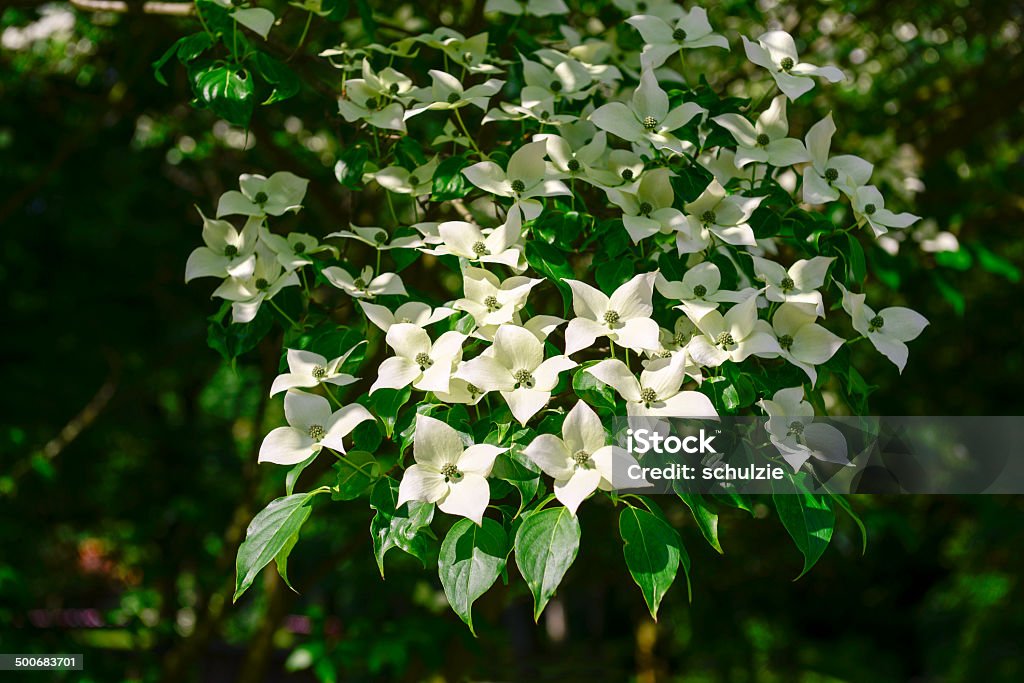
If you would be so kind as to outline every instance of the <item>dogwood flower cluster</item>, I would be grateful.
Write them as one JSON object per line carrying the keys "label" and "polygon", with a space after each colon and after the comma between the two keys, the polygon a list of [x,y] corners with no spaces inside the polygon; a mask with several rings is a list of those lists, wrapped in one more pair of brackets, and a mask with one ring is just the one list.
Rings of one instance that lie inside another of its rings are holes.
{"label": "dogwood flower cluster", "polygon": [[[793,470],[813,471],[814,461],[845,462],[845,440],[814,420],[813,397],[851,397],[850,361],[872,346],[903,372],[910,343],[928,323],[909,308],[867,306],[865,246],[886,233],[911,226],[918,217],[888,208],[870,162],[848,153],[833,154],[836,125],[807,93],[848,78],[779,30],[742,37],[742,50],[728,40],[713,10],[651,1],[616,0],[623,22],[615,28],[594,17],[583,26],[570,25],[562,0],[488,0],[482,12],[561,25],[560,32],[512,52],[485,32],[466,37],[451,27],[357,50],[344,46],[324,54],[343,69],[336,122],[375,154],[346,180],[352,212],[338,217],[344,229],[310,234],[272,232],[270,221],[301,210],[308,182],[288,172],[241,176],[238,188],[222,195],[214,218],[203,217],[203,242],[188,259],[185,278],[220,277],[214,296],[230,302],[234,324],[251,323],[266,302],[286,330],[281,370],[270,391],[284,396],[285,421],[264,438],[259,461],[296,466],[330,450],[343,468],[353,434],[374,433],[372,450],[398,482],[397,506],[420,502],[480,524],[491,514],[514,517],[548,490],[574,516],[585,500],[614,493],[613,465],[631,462],[608,431],[613,416],[713,418],[745,412],[766,414],[771,442]],[[759,97],[736,102],[693,76],[702,60],[739,60],[746,55]],[[296,296],[276,300],[289,287]]]}

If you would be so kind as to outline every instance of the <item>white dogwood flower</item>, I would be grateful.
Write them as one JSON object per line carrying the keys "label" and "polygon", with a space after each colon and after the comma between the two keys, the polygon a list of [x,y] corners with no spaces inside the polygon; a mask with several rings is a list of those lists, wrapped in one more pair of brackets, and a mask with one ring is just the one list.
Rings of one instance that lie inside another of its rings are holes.
{"label": "white dogwood flower", "polygon": [[745,197],[741,195],[728,195],[718,180],[713,180],[697,199],[684,205],[686,216],[685,228],[677,233],[676,243],[679,254],[693,253],[705,250],[712,245],[714,237],[732,245],[755,246],[756,240],[752,229],[747,221],[765,197]]}
{"label": "white dogwood flower", "polygon": [[285,395],[284,412],[289,426],[275,428],[264,438],[259,451],[258,462],[269,462],[282,465],[297,465],[325,447],[343,453],[345,449],[343,439],[361,422],[374,419],[371,413],[361,404],[350,404],[332,413],[330,403],[324,397],[292,389]]}
{"label": "white dogwood flower", "polygon": [[842,433],[832,425],[814,421],[814,410],[810,403],[805,400],[802,386],[778,390],[771,399],[762,399],[758,403],[769,417],[766,425],[770,440],[796,473],[811,457],[836,464],[849,465],[847,442]]}
{"label": "white dogwood flower", "polygon": [[611,0],[613,4],[624,14],[629,17],[637,15],[653,15],[669,23],[673,23],[686,13],[682,6],[673,0]]}
{"label": "white dogwood flower", "polygon": [[682,154],[687,146],[671,133],[685,125],[695,117],[706,114],[706,110],[693,102],[686,102],[670,110],[669,96],[659,85],[653,69],[643,69],[639,84],[632,97],[630,106],[620,102],[612,102],[601,106],[590,115],[589,120],[602,129],[630,142],[651,144],[656,148]]}
{"label": "white dogwood flower", "polygon": [[651,317],[653,311],[652,298],[655,273],[644,273],[635,276],[615,290],[611,297],[583,282],[571,279],[562,280],[573,290],[573,307],[576,317],[570,320],[565,332],[566,346],[566,355],[588,348],[600,337],[606,337],[623,347],[637,351],[657,349],[659,327]]}
{"label": "white dogwood flower", "polygon": [[804,202],[811,204],[826,204],[839,199],[840,191],[848,195],[853,194],[857,188],[868,182],[873,170],[873,165],[859,157],[852,155],[829,156],[832,137],[837,132],[830,112],[826,117],[814,124],[805,135],[805,143],[812,163],[803,169],[802,193]]}
{"label": "white dogwood flower", "polygon": [[583,100],[589,95],[593,80],[589,71],[575,59],[567,58],[552,69],[544,65],[521,56],[525,85],[521,91],[522,102],[552,99]]}
{"label": "white dogwood flower", "polygon": [[348,79],[345,84],[342,94],[338,99],[338,111],[347,123],[363,121],[376,128],[406,132],[404,117],[405,111],[401,102],[391,100],[365,79]]}
{"label": "white dogwood flower", "polygon": [[634,192],[618,189],[609,189],[607,193],[608,199],[623,210],[623,225],[633,242],[637,243],[660,232],[666,234],[682,229],[685,219],[684,215],[677,209],[673,208],[674,192],[670,182],[671,171],[667,168],[658,168],[644,173]]}
{"label": "white dogwood flower", "polygon": [[843,294],[842,306],[851,317],[851,321],[855,330],[866,337],[880,353],[893,362],[901,374],[906,364],[909,353],[906,343],[917,338],[929,323],[922,315],[908,308],[902,307],[889,307],[876,312],[865,304],[866,295],[849,292],[842,284],[837,283]]}
{"label": "white dogwood flower", "polygon": [[614,359],[606,359],[584,370],[612,388],[626,401],[627,415],[631,417],[649,416],[668,417],[717,417],[718,414],[709,398],[700,392],[680,390],[685,377],[686,360],[683,354],[676,354],[669,358],[650,360],[638,379],[624,362]]}
{"label": "white dogwood flower", "polygon": [[576,363],[563,354],[544,359],[544,344],[531,332],[521,327],[507,324],[500,326],[494,336],[494,342],[481,355],[462,364],[455,376],[485,391],[500,391],[514,417],[523,425],[549,402],[561,372],[576,367]]}
{"label": "white dogwood flower", "polygon": [[486,63],[489,58],[488,51],[489,37],[488,33],[484,32],[468,38],[453,29],[446,27],[439,27],[432,32],[411,37],[398,42],[397,45],[410,46],[418,42],[440,50],[445,53],[446,58],[463,67],[471,73],[485,73],[489,74],[500,73],[501,69],[495,65]]}
{"label": "white dogwood flower", "polygon": [[487,0],[485,7],[485,12],[496,12],[515,16],[524,15],[530,15],[538,17],[568,13],[569,9],[562,0]]}
{"label": "white dogwood flower", "polygon": [[574,515],[582,502],[596,490],[612,490],[615,469],[624,474],[630,466],[637,464],[635,459],[623,449],[619,449],[607,444],[607,436],[599,416],[584,401],[579,401],[566,415],[561,431],[561,438],[552,434],[540,434],[521,452],[554,479],[554,492],[557,499]]}
{"label": "white dogwood flower", "polygon": [[741,168],[751,163],[766,163],[776,167],[783,167],[810,161],[810,156],[803,143],[799,140],[788,137],[789,126],[786,111],[786,96],[780,95],[773,99],[769,108],[759,115],[754,125],[743,115],[729,113],[716,116],[712,120],[730,132],[738,144],[735,159],[736,165]]}
{"label": "white dogwood flower", "polygon": [[[607,168],[607,158],[618,150],[607,150],[607,134],[602,130],[593,133],[575,145],[567,138],[559,135],[543,134],[536,135],[533,140],[545,140],[547,147],[547,153],[555,170],[554,178],[563,179],[578,179],[600,187],[613,186],[621,183],[622,179],[616,172]],[[565,133],[569,133],[571,129],[567,126],[561,130]],[[641,161],[637,175],[643,169]],[[592,124],[582,122],[592,128]]]}
{"label": "white dogwood flower", "polygon": [[708,47],[717,47],[729,50],[728,40],[723,36],[714,32],[708,20],[706,9],[699,7],[694,7],[687,12],[682,12],[674,22],[670,23],[659,17],[643,13],[639,16],[633,16],[625,20],[638,30],[646,44],[641,55],[641,65],[645,68],[655,69],[661,66],[672,56],[680,53],[681,49],[694,49]]}
{"label": "white dogwood flower", "polygon": [[857,188],[851,198],[854,214],[859,224],[867,223],[877,238],[892,229],[900,229],[905,228],[920,220],[919,216],[904,212],[897,214],[884,208],[884,198],[876,186],[868,185]]}
{"label": "white dogwood flower", "polygon": [[445,332],[432,342],[426,331],[420,326],[410,323],[396,323],[389,328],[386,334],[386,343],[397,355],[383,361],[378,369],[378,377],[370,388],[370,394],[381,388],[401,389],[411,384],[415,389],[427,392],[448,392],[454,364],[461,360],[462,345],[466,338],[464,334],[454,331]]}
{"label": "white dogwood flower", "polygon": [[185,283],[200,277],[214,277],[221,278],[232,277],[245,279],[251,275],[255,267],[256,260],[255,251],[258,239],[258,226],[262,220],[255,217],[249,218],[240,232],[228,221],[207,218],[200,212],[203,222],[202,236],[205,246],[198,247],[189,255],[185,269]]}
{"label": "white dogwood flower", "polygon": [[815,366],[823,364],[833,356],[843,344],[844,340],[815,322],[818,315],[813,304],[783,303],[776,311],[772,319],[772,327],[780,348],[782,357],[805,372],[814,386],[817,376]]}
{"label": "white dogwood flower", "polygon": [[[518,311],[522,309],[532,288],[543,280],[519,276],[515,276],[502,280],[492,273],[481,268],[465,267],[463,271],[463,283],[464,297],[455,301],[450,305],[456,310],[467,312],[472,316],[477,327],[488,328],[511,322]],[[492,331],[488,338],[494,338]]]}
{"label": "white dogwood flower", "polygon": [[829,266],[835,259],[831,257],[816,256],[810,259],[800,259],[787,269],[776,262],[756,256],[752,257],[755,276],[765,283],[764,291],[767,301],[778,302],[804,303],[813,305],[818,315],[823,317],[825,313],[821,294],[818,290],[823,286]]}
{"label": "white dogwood flower", "polygon": [[724,316],[718,310],[713,310],[701,317],[693,320],[702,333],[691,340],[688,346],[688,351],[697,362],[706,367],[717,367],[727,361],[741,362],[751,355],[773,357],[781,354],[781,349],[768,322],[757,318],[756,295],[732,307]]}
{"label": "white dogwood flower", "polygon": [[272,234],[266,226],[261,225],[258,230],[260,241],[272,251],[281,265],[288,271],[294,270],[313,263],[311,255],[324,252],[333,252],[336,256],[337,252],[334,247],[327,245],[320,245],[316,237],[305,233],[290,232],[286,235]]}
{"label": "white dogwood flower", "polygon": [[442,421],[419,413],[416,418],[413,446],[414,464],[407,468],[400,483],[396,507],[410,501],[419,501],[437,504],[439,509],[445,513],[465,517],[480,525],[490,499],[490,491],[487,479],[497,456],[509,449],[486,444],[475,444],[466,448],[458,432]]}
{"label": "white dogwood flower", "polygon": [[432,309],[428,304],[417,301],[411,301],[403,303],[393,312],[384,306],[363,301],[358,302],[369,321],[386,333],[392,325],[400,323],[409,323],[422,327],[426,327],[449,317],[455,313],[453,309],[442,306]]}
{"label": "white dogwood flower", "polygon": [[355,299],[373,298],[384,295],[408,295],[400,276],[394,273],[383,273],[375,277],[371,266],[365,266],[357,277],[353,277],[346,269],[338,266],[332,266],[323,269],[322,274],[332,285],[342,290]]}
{"label": "white dogwood flower", "polygon": [[290,211],[295,212],[299,211],[306,192],[309,181],[301,178],[289,172],[276,172],[268,178],[255,174],[242,174],[239,179],[240,191],[229,191],[223,194],[218,202],[217,213],[218,218],[228,215],[261,216],[279,216]]}
{"label": "white dogwood flower", "polygon": [[294,349],[287,349],[288,372],[278,375],[272,383],[270,397],[289,389],[314,387],[324,383],[340,386],[346,386],[355,382],[358,378],[341,371],[342,367],[351,354],[365,341],[361,342],[340,356],[329,361],[324,356],[306,350]]}
{"label": "white dogwood flower", "polygon": [[684,273],[681,281],[669,281],[659,273],[655,281],[656,290],[666,298],[683,302],[676,308],[689,311],[697,320],[708,312],[717,308],[722,302],[737,303],[745,300],[755,292],[752,288],[746,288],[740,291],[721,290],[721,271],[713,262],[702,262],[690,268]]}
{"label": "white dogwood flower", "polygon": [[498,263],[509,267],[518,272],[525,270],[526,266],[525,256],[520,242],[522,217],[518,211],[510,211],[503,224],[485,232],[477,225],[464,221],[449,221],[438,224],[438,232],[442,242],[434,248],[420,250],[426,253],[437,255],[454,255],[474,263]]}
{"label": "white dogwood flower", "polygon": [[395,237],[389,241],[389,233],[382,228],[369,226],[365,227],[350,225],[350,230],[343,230],[330,233],[325,237],[332,238],[354,239],[382,251],[386,251],[394,249],[414,249],[422,247],[425,243],[420,237],[413,235]]}
{"label": "white dogwood flower", "polygon": [[426,163],[410,171],[400,166],[389,166],[376,171],[364,174],[363,180],[372,179],[390,192],[418,197],[431,194],[433,190],[433,176],[439,164],[438,156],[434,156]]}
{"label": "white dogwood flower", "polygon": [[432,79],[432,87],[416,89],[413,94],[418,103],[404,112],[405,120],[429,110],[448,110],[457,109],[471,105],[485,112],[490,98],[499,92],[504,82],[498,79],[490,79],[483,83],[466,88],[453,75],[432,68],[429,72]]}
{"label": "white dogwood flower", "polygon": [[496,196],[511,197],[514,201],[514,207],[520,207],[527,220],[533,220],[541,213],[543,206],[536,198],[572,194],[569,188],[561,181],[548,176],[545,158],[547,151],[547,143],[541,140],[523,145],[510,156],[506,171],[492,161],[482,161],[463,169],[462,173],[473,185]]}
{"label": "white dogwood flower", "polygon": [[272,298],[285,287],[299,285],[299,279],[295,271],[285,271],[274,254],[264,245],[257,245],[256,258],[252,273],[246,278],[228,278],[214,291],[212,295],[232,302],[232,320],[237,323],[247,323],[255,318],[263,301]]}
{"label": "white dogwood flower", "polygon": [[784,31],[771,31],[761,35],[755,43],[742,36],[746,54],[749,60],[755,64],[767,69],[774,79],[779,88],[789,99],[794,100],[813,88],[814,82],[811,76],[821,77],[833,83],[843,80],[843,72],[834,66],[820,67],[800,61],[793,38]]}

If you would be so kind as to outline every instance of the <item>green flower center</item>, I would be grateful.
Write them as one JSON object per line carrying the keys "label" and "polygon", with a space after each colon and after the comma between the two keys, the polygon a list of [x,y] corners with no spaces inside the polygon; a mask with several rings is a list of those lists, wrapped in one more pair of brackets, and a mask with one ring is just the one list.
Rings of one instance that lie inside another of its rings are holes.
{"label": "green flower center", "polygon": [[642,388],[640,394],[641,402],[648,406],[657,400],[657,395],[656,391],[650,388]]}
{"label": "green flower center", "polygon": [[317,365],[313,368],[312,372],[312,376],[317,380],[321,380],[326,377],[327,373],[326,369],[322,366]]}
{"label": "green flower center", "polygon": [[264,278],[259,278],[255,281],[255,285],[258,290],[265,290],[269,288],[270,283]]}
{"label": "green flower center", "polygon": [[444,477],[446,482],[462,478],[462,474],[454,464],[447,463],[441,467],[440,472]]}
{"label": "green flower center", "polygon": [[474,254],[478,257],[484,256],[490,253],[485,243],[481,241],[476,241],[472,246],[472,250]]}
{"label": "green flower center", "polygon": [[604,313],[603,318],[604,322],[608,325],[614,325],[620,323],[620,315],[617,311],[613,310],[609,310]]}
{"label": "green flower center", "polygon": [[634,179],[634,173],[632,169],[627,168],[622,170],[621,175],[622,178],[627,181]]}
{"label": "green flower center", "polygon": [[651,204],[647,202],[644,202],[639,205],[638,210],[639,214],[645,216],[649,216],[653,208]]}
{"label": "green flower center", "polygon": [[672,34],[672,38],[676,41],[681,42],[686,40],[687,35],[686,31],[680,28],[676,28]]}
{"label": "green flower center", "polygon": [[309,427],[308,433],[310,437],[315,441],[320,441],[325,435],[325,430],[323,426],[318,424],[314,424]]}
{"label": "green flower center", "polygon": [[471,63],[473,60],[473,55],[471,52],[465,51],[462,56],[463,60],[467,63]]}
{"label": "green flower center", "polygon": [[238,248],[235,246],[230,244],[225,246],[224,251],[224,255],[230,258],[236,256],[238,253]]}
{"label": "green flower center", "polygon": [[265,192],[261,191],[254,194],[253,201],[257,204],[261,206],[267,202],[269,198]]}
{"label": "green flower center", "polygon": [[770,137],[766,134],[762,133],[757,135],[756,142],[757,145],[763,147],[767,146],[770,142]]}
{"label": "green flower center", "polygon": [[704,297],[707,293],[707,288],[703,285],[696,285],[693,289],[693,294],[695,298],[699,298]]}
{"label": "green flower center", "polygon": [[824,178],[830,183],[834,182],[839,178],[839,173],[837,169],[830,167],[825,170],[824,174]]}
{"label": "green flower center", "polygon": [[580,167],[579,161],[575,159],[570,159],[567,164],[567,167],[570,172],[575,172],[579,171]]}
{"label": "green flower center", "polygon": [[794,421],[790,423],[787,433],[787,435],[796,436],[801,436],[804,431],[804,424],[798,421]]}
{"label": "green flower center", "polygon": [[681,347],[688,343],[688,339],[686,335],[680,332],[676,332],[673,337],[673,342],[676,346]]}
{"label": "green flower center", "polygon": [[519,193],[525,191],[525,183],[521,180],[517,179],[511,182],[511,188],[514,192]]}
{"label": "green flower center", "polygon": [[467,383],[467,390],[470,395],[475,398],[478,395],[482,393],[480,389],[475,385]]}
{"label": "green flower center", "polygon": [[364,107],[369,110],[375,110],[377,107],[377,103],[375,99],[367,99],[364,104]]}
{"label": "green flower center", "polygon": [[459,101],[460,97],[458,93],[452,92],[447,97],[447,101],[449,104],[453,104]]}
{"label": "green flower center", "polygon": [[734,345],[735,341],[731,333],[727,332],[721,332],[716,339],[716,345],[726,347]]}
{"label": "green flower center", "polygon": [[780,288],[785,292],[793,290],[795,286],[795,284],[792,278],[786,275],[780,282]]}
{"label": "green flower center", "polygon": [[409,176],[409,184],[413,186],[419,185],[420,181],[418,177],[414,174]]}
{"label": "green flower center", "polygon": [[577,468],[585,467],[590,460],[590,454],[583,450],[580,450],[575,452],[572,456],[572,460],[573,460]]}
{"label": "green flower center", "polygon": [[486,297],[483,302],[489,312],[497,311],[500,307],[500,304],[496,296],[491,295]]}
{"label": "green flower center", "polygon": [[295,254],[301,254],[305,252],[307,247],[306,247],[305,243],[301,242],[296,242],[293,247]]}
{"label": "green flower center", "polygon": [[366,283],[363,278],[356,278],[353,284],[358,289],[366,289]]}
{"label": "green flower center", "polygon": [[421,371],[425,370],[433,365],[433,361],[432,360],[427,353],[421,352],[415,356],[414,361],[419,367]]}
{"label": "green flower center", "polygon": [[701,214],[701,222],[705,224],[715,224],[717,217],[715,212],[711,210],[707,210]]}
{"label": "green flower center", "polygon": [[882,328],[884,325],[884,319],[879,315],[875,315],[869,322],[869,331],[875,331]]}
{"label": "green flower center", "polygon": [[645,12],[647,9],[647,4],[644,2],[639,2],[636,4],[636,8],[638,12]]}
{"label": "green flower center", "polygon": [[783,335],[778,338],[778,342],[780,347],[785,350],[790,350],[793,344],[793,337],[789,335]]}
{"label": "green flower center", "polygon": [[543,110],[540,115],[540,119],[544,121],[548,120],[550,116],[550,112],[546,110]]}
{"label": "green flower center", "polygon": [[648,130],[652,130],[656,128],[658,124],[658,120],[652,116],[648,116],[643,119],[642,124],[644,128]]}
{"label": "green flower center", "polygon": [[389,87],[389,92],[392,94],[397,94],[399,91],[400,87],[398,83],[392,83]]}
{"label": "green flower center", "polygon": [[558,81],[552,81],[549,85],[549,89],[553,92],[561,92],[563,88],[562,82]]}
{"label": "green flower center", "polygon": [[864,213],[867,215],[873,215],[877,211],[877,207],[873,204],[867,204],[864,209]]}
{"label": "green flower center", "polygon": [[516,382],[516,388],[522,387],[527,388],[532,388],[534,384],[534,379],[530,371],[523,369],[519,369],[512,374]]}
{"label": "green flower center", "polygon": [[793,59],[789,57],[784,57],[781,61],[780,65],[783,71],[789,71],[796,65]]}
{"label": "green flower center", "polygon": [[381,244],[385,242],[388,236],[385,231],[379,231],[375,233],[375,239],[378,244]]}

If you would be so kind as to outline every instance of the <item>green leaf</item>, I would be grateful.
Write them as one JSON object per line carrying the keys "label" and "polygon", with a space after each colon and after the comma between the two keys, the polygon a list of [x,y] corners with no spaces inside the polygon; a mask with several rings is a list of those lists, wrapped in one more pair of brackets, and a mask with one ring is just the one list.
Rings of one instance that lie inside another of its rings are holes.
{"label": "green leaf", "polygon": [[632,577],[640,588],[652,617],[656,620],[659,607],[665,594],[675,580],[680,563],[684,561],[684,569],[689,584],[688,570],[689,560],[677,531],[659,517],[644,509],[627,506],[619,516],[619,530],[624,543],[623,550],[626,563]]}
{"label": "green leaf", "polygon": [[390,439],[393,434],[399,410],[407,403],[411,396],[411,386],[400,389],[379,389],[368,397],[368,408],[379,417],[385,428],[385,435]]}
{"label": "green leaf", "polygon": [[448,602],[475,635],[472,619],[472,604],[494,584],[505,568],[508,547],[507,536],[501,524],[489,518],[483,518],[481,527],[468,519],[462,519],[450,529],[441,546],[439,560],[439,574]]}
{"label": "green leaf", "polygon": [[263,8],[247,8],[243,9],[237,9],[230,14],[238,23],[259,35],[266,40],[270,30],[274,23],[275,17],[271,11]]}
{"label": "green leaf", "polygon": [[430,553],[429,525],[432,520],[434,512],[434,504],[414,501],[398,506],[399,482],[390,477],[384,477],[375,484],[370,496],[370,506],[377,511],[370,525],[370,529],[375,555],[381,576],[384,577],[384,557],[390,549],[397,548],[420,560],[425,566]]}
{"label": "green leaf", "polygon": [[246,127],[251,117],[254,104],[254,87],[252,75],[245,68],[211,65],[192,72],[193,91],[198,101],[219,116],[236,125]]}
{"label": "green leaf", "polygon": [[847,266],[848,283],[860,285],[864,282],[867,273],[867,269],[864,251],[860,241],[851,233],[846,233],[847,248],[841,251]]}
{"label": "green leaf", "polygon": [[614,390],[585,370],[599,361],[593,361],[584,364],[573,376],[572,385],[574,391],[578,397],[598,410],[614,414],[616,410],[616,395]]}
{"label": "green leaf", "polygon": [[288,559],[292,550],[298,541],[299,534],[292,535],[274,558],[276,567],[279,575],[282,579],[287,587],[294,592],[298,592],[292,585],[288,576]]}
{"label": "green leaf", "polygon": [[233,598],[234,602],[249,588],[260,571],[280,554],[284,548],[290,544],[294,545],[293,537],[297,536],[303,524],[310,515],[312,500],[321,490],[291,495],[275,499],[255,517],[248,526],[245,539],[239,548],[236,560],[236,588]]}
{"label": "green leaf", "polygon": [[273,87],[271,94],[263,103],[265,105],[291,98],[299,92],[300,82],[294,71],[279,60],[261,51],[256,51],[254,58],[255,69],[262,79]]}
{"label": "green leaf", "polygon": [[851,504],[847,498],[841,495],[833,495],[831,500],[835,503],[847,513],[858,527],[862,538],[862,555],[866,553],[868,538],[866,526],[860,517],[853,509]]}
{"label": "green leaf", "polygon": [[581,533],[579,522],[565,506],[540,511],[527,516],[517,531],[515,539],[515,561],[534,598],[534,617],[536,622],[548,602],[555,593],[565,574],[576,558],[579,548]]}
{"label": "green leaf", "polygon": [[626,258],[620,258],[609,262],[598,265],[595,271],[595,276],[600,289],[606,294],[610,295],[621,285],[631,278],[635,272],[635,266],[633,262]]}
{"label": "green leaf", "polygon": [[230,362],[257,346],[262,339],[269,333],[273,326],[274,317],[267,308],[262,307],[254,319],[248,323],[233,323],[229,317],[226,325],[222,321],[231,307],[230,302],[226,302],[217,313],[208,318],[207,343],[210,348],[217,351],[224,359]]}
{"label": "green leaf", "polygon": [[178,40],[157,60],[152,63],[155,80],[162,85],[168,85],[162,73],[162,69],[172,57],[176,55],[180,63],[186,64],[199,56],[213,45],[213,39],[207,32],[203,31],[183,37]]}
{"label": "green leaf", "polygon": [[362,179],[364,167],[368,159],[369,153],[365,146],[357,144],[345,148],[339,156],[339,159],[334,168],[335,178],[344,186],[354,189],[362,188]]}
{"label": "green leaf", "polygon": [[718,515],[705,497],[699,494],[689,493],[681,490],[681,480],[674,480],[673,485],[678,496],[688,507],[702,534],[711,546],[719,553],[724,553],[718,537]]}
{"label": "green leaf", "polygon": [[977,257],[980,266],[985,270],[994,274],[1000,275],[1013,282],[1018,282],[1021,278],[1021,272],[1013,263],[999,256],[981,244],[973,244],[972,247]]}
{"label": "green leaf", "polygon": [[973,262],[973,258],[970,252],[962,248],[955,251],[942,251],[935,253],[934,257],[937,264],[941,266],[963,271],[970,269]]}
{"label": "green leaf", "polygon": [[773,493],[773,499],[781,521],[804,557],[804,566],[797,579],[807,573],[819,559],[829,544],[834,529],[835,515],[828,498],[805,491]]}
{"label": "green leaf", "polygon": [[381,476],[381,469],[380,464],[370,452],[356,450],[343,454],[338,462],[334,466],[338,473],[335,489],[332,493],[332,500],[352,500],[365,494],[369,489]]}
{"label": "green leaf", "polygon": [[443,201],[465,197],[469,190],[467,182],[462,173],[462,169],[469,165],[469,161],[464,156],[451,156],[440,162],[435,170],[432,181],[432,201]]}

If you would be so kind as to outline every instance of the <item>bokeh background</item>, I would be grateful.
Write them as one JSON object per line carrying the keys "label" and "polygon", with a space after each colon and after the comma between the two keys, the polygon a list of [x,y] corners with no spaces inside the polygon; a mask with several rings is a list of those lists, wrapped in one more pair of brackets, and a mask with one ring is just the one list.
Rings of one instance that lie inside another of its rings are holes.
{"label": "bokeh background", "polygon": [[[387,582],[378,575],[367,530],[371,513],[359,504],[319,506],[290,562],[300,596],[268,570],[238,605],[231,605],[234,554],[249,518],[281,491],[281,475],[256,467],[256,448],[267,426],[265,392],[276,369],[279,340],[272,338],[231,367],[206,346],[207,316],[215,311],[206,282],[182,284],[185,259],[201,238],[195,205],[210,208],[241,172],[290,170],[314,181],[301,226],[318,235],[345,225],[343,190],[333,178],[340,122],[330,99],[312,91],[279,105],[257,109],[250,135],[189,106],[190,93],[180,69],[161,87],[149,66],[195,20],[143,14],[84,11],[69,4],[8,0],[0,12],[0,273],[3,380],[0,417],[0,652],[85,652],[86,672],[32,675],[34,680],[119,681],[685,681],[689,683],[1022,681],[1024,501],[1017,497],[857,497],[853,502],[870,531],[866,556],[853,525],[843,524],[817,568],[795,583],[801,557],[767,508],[721,511],[722,557],[715,554],[676,510],[693,563],[694,598],[675,585],[653,624],[626,572],[609,509],[584,505],[582,553],[537,627],[524,586],[497,587],[477,603],[477,640],[445,605],[436,575],[409,557],[390,555]],[[1019,281],[1024,254],[1024,61],[1021,50],[1024,4],[967,0],[756,3],[728,0],[710,7],[711,21],[730,37],[738,61],[738,38],[776,21],[857,76],[809,105],[820,116],[831,106],[846,150],[876,160],[894,200],[925,218],[918,234],[930,251],[907,241],[896,258],[877,254],[869,301],[911,304],[931,320],[903,375],[869,349],[858,349],[858,365],[877,390],[871,401],[877,415],[1021,414],[1024,312]],[[326,82],[338,77],[314,55],[339,41],[340,31],[315,23],[296,64]],[[459,27],[471,4],[427,1],[415,9]],[[294,46],[303,22],[291,20],[274,37]],[[358,39],[358,18],[346,30]]]}

